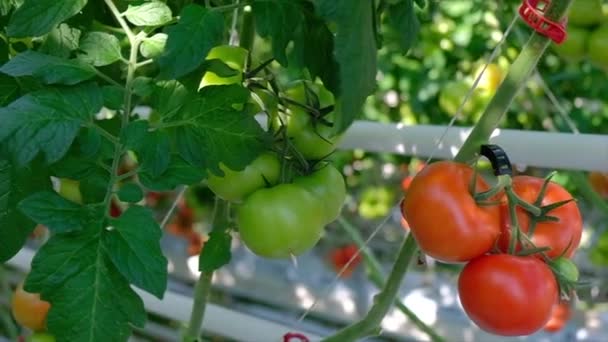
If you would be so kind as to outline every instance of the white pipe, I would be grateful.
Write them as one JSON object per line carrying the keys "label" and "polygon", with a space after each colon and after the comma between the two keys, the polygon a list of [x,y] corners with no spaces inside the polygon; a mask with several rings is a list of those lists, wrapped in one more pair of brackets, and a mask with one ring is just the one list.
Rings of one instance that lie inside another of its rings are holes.
{"label": "white pipe", "polygon": [[[239,341],[250,342],[278,342],[283,341],[283,334],[290,332],[302,333],[312,341],[319,341],[320,337],[310,333],[296,330],[288,326],[222,307],[208,302],[202,329],[207,332]],[[133,288],[141,297],[145,305],[146,310],[160,316],[174,320],[184,322],[188,322],[193,302],[191,297],[167,290],[162,301],[144,291]],[[35,252],[28,248],[23,248],[20,252],[6,263],[25,272],[29,272]]]}
{"label": "white pipe", "polygon": [[[492,135],[490,142],[501,146],[507,153],[513,164],[546,168],[551,169],[561,169],[608,172],[608,135],[558,133],[538,131],[528,131],[504,129],[496,129]],[[454,157],[471,131],[473,127],[451,127],[445,136],[441,145],[437,147],[437,142],[445,131],[446,126],[421,125],[407,126],[400,124],[390,124],[367,121],[356,121],[345,133],[340,145],[339,149],[359,149],[375,152],[385,152],[426,158],[431,155],[439,159],[448,159]]]}

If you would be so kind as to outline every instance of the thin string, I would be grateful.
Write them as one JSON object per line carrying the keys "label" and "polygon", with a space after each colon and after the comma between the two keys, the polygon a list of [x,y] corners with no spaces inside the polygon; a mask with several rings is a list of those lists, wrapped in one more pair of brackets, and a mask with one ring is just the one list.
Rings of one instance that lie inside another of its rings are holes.
{"label": "thin string", "polygon": [[556,109],[558,113],[566,123],[571,131],[575,134],[581,134],[575,123],[569,116],[568,112],[566,110],[546,83],[538,71],[535,71],[535,75],[540,84],[550,101]]}

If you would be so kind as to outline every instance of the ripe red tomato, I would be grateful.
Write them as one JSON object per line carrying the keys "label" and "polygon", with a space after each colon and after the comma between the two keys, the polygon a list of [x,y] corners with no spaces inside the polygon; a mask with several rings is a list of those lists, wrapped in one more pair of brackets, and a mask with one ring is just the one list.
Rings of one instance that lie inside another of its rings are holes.
{"label": "ripe red tomato", "polygon": [[570,319],[572,315],[570,303],[566,302],[561,302],[554,306],[549,321],[545,324],[544,329],[545,331],[553,333],[562,330],[567,323]]}
{"label": "ripe red tomato", "polygon": [[460,301],[469,318],[483,330],[493,334],[504,336],[512,336],[529,335],[542,328],[549,319],[554,305],[558,300],[558,286],[553,274],[548,266],[539,259],[532,257],[522,257],[506,254],[483,255],[473,260],[466,265],[459,276],[458,287]]}
{"label": "ripe red tomato", "polygon": [[51,304],[41,299],[39,294],[30,293],[25,291],[22,284],[19,284],[15,291],[12,298],[12,313],[14,318],[20,325],[28,328],[34,331],[44,330],[46,326],[46,320],[49,309],[50,311]]}
{"label": "ripe red tomato", "polygon": [[[330,253],[330,259],[335,271],[339,272],[357,252],[358,250],[357,246],[353,244],[334,249]],[[360,263],[361,261],[361,256],[359,253],[353,260],[341,275],[342,278],[346,278],[350,277]]]}
{"label": "ripe red tomato", "polygon": [[[499,222],[500,215],[498,206],[478,206],[468,190],[469,184],[473,176],[473,169],[467,165],[449,161],[441,161],[429,165],[414,178],[401,205],[402,214],[409,224],[412,233],[424,253],[443,262],[460,262],[467,261],[484,254],[492,248],[500,233]],[[489,185],[479,176],[476,182],[477,191],[489,190]]]}
{"label": "ripe red tomato", "polygon": [[[558,222],[549,221],[537,223],[531,239],[537,247],[551,247],[545,254],[550,258],[558,257],[568,248],[564,256],[569,257],[573,256],[580,242],[582,233],[582,218],[576,202],[570,202],[547,213],[558,218]],[[536,200],[545,179],[529,176],[517,176],[512,179],[514,192],[525,201],[532,203]],[[557,183],[549,182],[544,198],[541,203],[542,206],[566,200],[571,199],[571,194]],[[501,234],[498,245],[500,249],[504,251],[508,250],[510,235],[508,208],[505,203],[501,208]],[[528,233],[530,224],[530,218],[526,211],[518,207],[517,212],[518,222],[523,233]]]}

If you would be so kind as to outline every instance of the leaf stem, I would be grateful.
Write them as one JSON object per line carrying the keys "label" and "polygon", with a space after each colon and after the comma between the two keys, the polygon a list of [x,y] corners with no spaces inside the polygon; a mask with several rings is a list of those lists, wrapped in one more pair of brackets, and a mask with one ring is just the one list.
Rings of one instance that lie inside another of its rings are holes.
{"label": "leaf stem", "polygon": [[[364,240],[360,234],[358,229],[344,217],[340,216],[337,220],[338,222],[360,249],[363,257],[368,268],[368,277],[377,288],[384,288],[386,281],[382,267],[374,255],[366,246]],[[425,323],[399,299],[395,298],[394,304],[416,327],[425,333],[435,342],[441,342],[445,340],[431,327]]]}
{"label": "leaf stem", "polygon": [[100,133],[100,134],[110,142],[115,145],[118,145],[119,143],[119,139],[103,128],[93,122],[88,126],[93,127]]}
{"label": "leaf stem", "polygon": [[252,51],[255,34],[255,26],[254,17],[251,9],[243,10],[242,22],[239,37],[239,43],[240,47],[244,48],[250,52]]}
{"label": "leaf stem", "polygon": [[119,83],[113,79],[109,76],[102,72],[96,68],[94,68],[97,75],[99,77],[109,83],[113,85],[118,87],[123,88],[123,85]]}
{"label": "leaf stem", "polygon": [[242,2],[238,2],[233,4],[214,7],[211,8],[212,12],[213,11],[225,12],[244,7],[250,4],[252,2],[250,1],[244,1]]}
{"label": "leaf stem", "polygon": [[403,278],[417,250],[416,242],[410,233],[404,241],[400,249],[388,279],[383,288],[374,298],[374,304],[370,310],[363,319],[337,332],[333,335],[321,341],[328,342],[355,341],[367,336],[379,333],[382,320],[392,305],[398,293]]}
{"label": "leaf stem", "polygon": [[135,35],[126,22],[122,16],[122,15],[118,9],[115,5],[112,0],[104,0],[106,4],[116,19],[119,24],[122,28],[127,36],[130,42],[133,43],[134,40],[135,42]]}
{"label": "leaf stem", "polygon": [[136,64],[136,68],[139,68],[152,63],[154,62],[154,59],[149,59],[145,60]]}

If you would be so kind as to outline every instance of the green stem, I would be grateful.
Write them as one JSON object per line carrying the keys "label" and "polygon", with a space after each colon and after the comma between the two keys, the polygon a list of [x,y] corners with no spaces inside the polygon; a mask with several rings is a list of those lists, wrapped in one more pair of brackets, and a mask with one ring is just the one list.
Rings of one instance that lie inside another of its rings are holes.
{"label": "green stem", "polygon": [[101,126],[97,125],[93,122],[86,126],[96,129],[101,135],[101,136],[105,138],[115,146],[119,144],[119,139],[103,128]]}
{"label": "green stem", "polygon": [[251,52],[252,50],[255,34],[254,17],[251,9],[245,10],[243,12],[241,28],[239,36],[239,46]]}
{"label": "green stem", "polygon": [[514,193],[509,186],[506,190],[508,201],[509,212],[510,222],[510,227],[511,235],[509,243],[509,254],[514,255],[515,253],[518,242],[519,241],[521,232],[519,227],[518,220],[516,212],[516,206],[517,200],[514,196]]}
{"label": "green stem", "polygon": [[[506,77],[497,90],[496,93],[488,105],[482,116],[473,129],[465,142],[454,159],[456,161],[471,164],[476,157],[481,145],[487,142],[492,132],[499,124],[503,116],[506,112],[518,91],[525,86],[527,78],[534,69],[544,52],[551,42],[550,39],[535,32],[533,32],[530,38],[523,48],[521,52],[512,64]],[[566,0],[562,1],[553,1],[551,7],[547,9],[545,16],[552,21],[559,21],[565,14],[570,4],[573,0]]]}
{"label": "green stem", "polygon": [[112,0],[104,0],[106,4],[121,27],[131,43],[135,40],[135,36],[133,32],[128,25],[122,16],[120,12],[113,2]]}
{"label": "green stem", "polygon": [[[385,286],[386,282],[384,273],[380,264],[371,251],[366,248],[364,240],[360,234],[358,229],[345,219],[344,217],[340,216],[338,221],[342,227],[353,240],[361,250],[361,254],[363,257],[368,268],[368,273],[369,279],[373,282],[376,287],[381,288]],[[431,327],[425,323],[399,299],[395,298],[394,303],[397,308],[419,329],[425,333],[435,342],[441,342],[445,340]]]}
{"label": "green stem", "polygon": [[416,242],[410,233],[402,244],[390,274],[381,292],[376,295],[374,299],[374,304],[364,318],[357,322],[337,332],[333,335],[321,341],[327,342],[356,341],[370,335],[379,333],[382,320],[394,302],[401,284],[403,278],[417,250]]}
{"label": "green stem", "polygon": [[251,1],[242,1],[244,2],[240,2],[228,5],[213,7],[210,9],[214,11],[225,12],[230,11],[235,9],[244,7],[248,5],[250,5]]}
{"label": "green stem", "polygon": [[[194,302],[189,323],[184,335],[183,340],[185,342],[197,341],[201,333],[206,306],[211,286],[211,281],[213,276],[213,272],[202,272],[194,287]],[[229,213],[230,207],[228,202],[216,197],[211,224],[212,224],[213,230],[226,230],[229,224]]]}
{"label": "green stem", "polygon": [[119,182],[129,178],[135,175],[139,172],[139,168],[137,167],[132,170],[125,173],[117,176],[116,179],[117,182]]}
{"label": "green stem", "polygon": [[94,68],[97,75],[99,77],[109,83],[115,86],[122,88],[124,86],[122,85],[113,79],[109,76],[102,72],[96,68]]}

